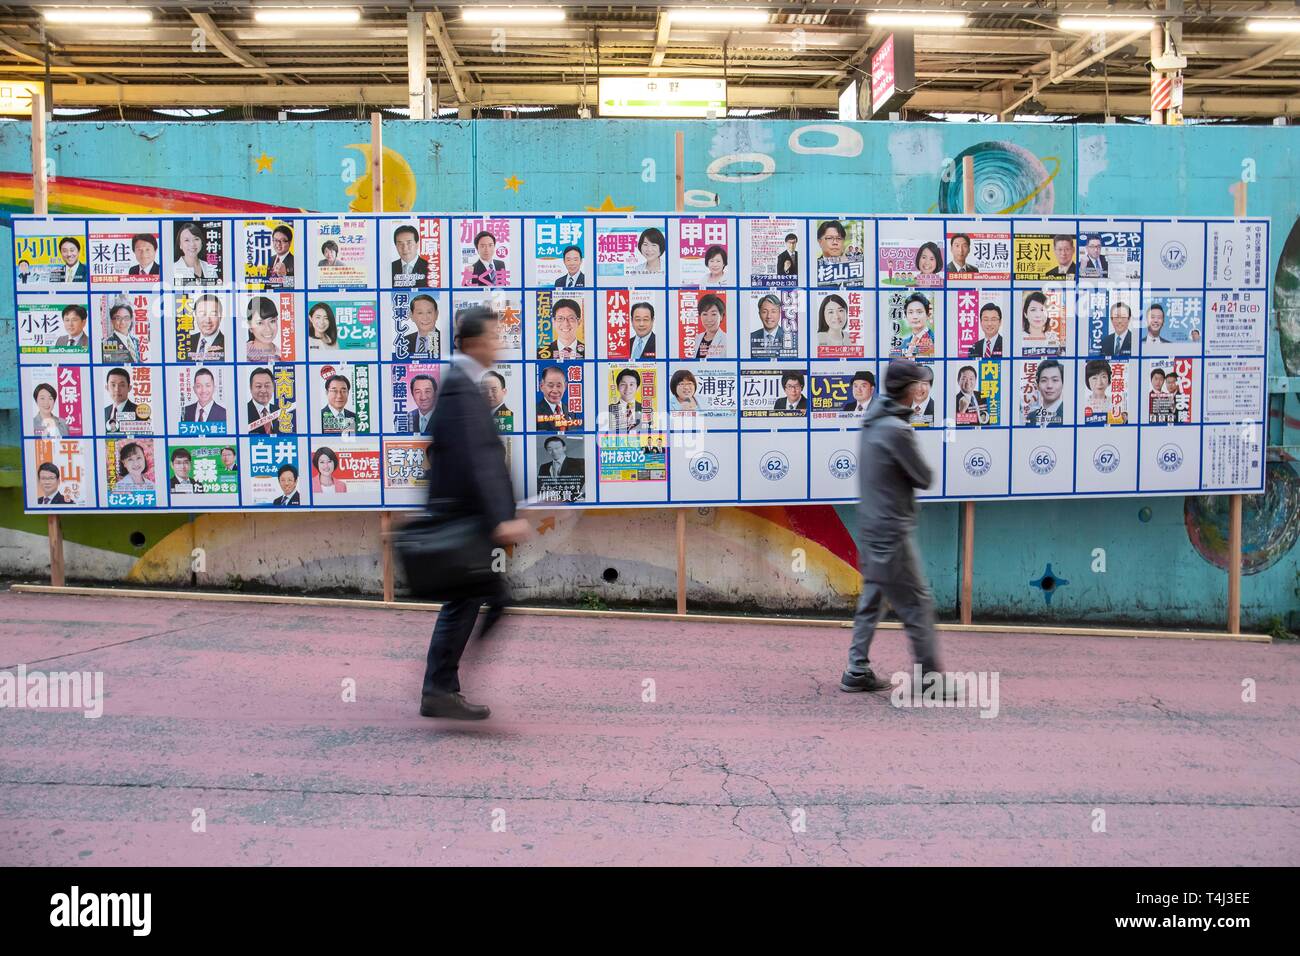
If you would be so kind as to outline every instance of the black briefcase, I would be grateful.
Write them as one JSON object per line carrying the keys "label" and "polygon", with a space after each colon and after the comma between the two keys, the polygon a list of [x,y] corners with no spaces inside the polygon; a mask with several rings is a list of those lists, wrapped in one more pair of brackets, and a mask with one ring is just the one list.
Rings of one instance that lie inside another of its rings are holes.
{"label": "black briefcase", "polygon": [[440,601],[490,595],[498,585],[493,567],[493,547],[487,522],[481,515],[449,513],[434,508],[411,520],[394,534],[393,545],[413,595]]}

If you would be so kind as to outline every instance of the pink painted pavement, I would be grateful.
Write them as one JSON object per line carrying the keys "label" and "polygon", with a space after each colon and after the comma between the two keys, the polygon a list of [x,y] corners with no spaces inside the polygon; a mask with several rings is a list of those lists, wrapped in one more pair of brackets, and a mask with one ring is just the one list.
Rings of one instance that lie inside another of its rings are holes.
{"label": "pink painted pavement", "polygon": [[[492,705],[493,719],[472,725],[430,720],[415,713],[432,614],[417,612],[0,593],[0,669],[103,671],[105,715],[0,708],[0,865],[767,864],[1215,865],[1300,864],[1300,647],[1192,641],[944,633],[946,666],[1000,674],[1000,714],[983,720],[977,710],[895,709],[887,696],[838,692],[849,631],[814,627],[513,616],[484,644],[471,643],[461,671],[468,697]],[[900,631],[878,637],[877,664],[885,674],[911,666]],[[1244,678],[1257,681],[1257,702],[1241,701]],[[356,702],[343,701],[343,679],[356,680]],[[195,809],[204,810],[206,833],[192,830]],[[1105,833],[1093,832],[1095,809],[1105,810]],[[655,701],[642,701],[646,679],[654,680]]]}

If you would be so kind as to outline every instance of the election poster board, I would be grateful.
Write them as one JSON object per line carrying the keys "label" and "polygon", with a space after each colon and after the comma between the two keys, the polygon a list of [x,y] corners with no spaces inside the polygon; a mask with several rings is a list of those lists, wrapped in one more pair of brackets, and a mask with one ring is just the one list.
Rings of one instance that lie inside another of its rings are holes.
{"label": "election poster board", "polygon": [[889,361],[906,356],[934,368],[930,389],[897,413],[909,423],[937,478],[921,497],[937,500],[1254,493],[1263,491],[1269,314],[1269,220],[1256,218],[867,216],[845,213],[702,215],[546,211],[533,214],[408,212],[263,215],[15,216],[11,251],[25,505],[31,513],[415,508],[425,499],[439,395],[457,363],[456,326],[466,309],[487,308],[499,318],[502,350],[481,384],[517,492],[549,508],[852,502],[858,499],[860,422],[880,409]]}

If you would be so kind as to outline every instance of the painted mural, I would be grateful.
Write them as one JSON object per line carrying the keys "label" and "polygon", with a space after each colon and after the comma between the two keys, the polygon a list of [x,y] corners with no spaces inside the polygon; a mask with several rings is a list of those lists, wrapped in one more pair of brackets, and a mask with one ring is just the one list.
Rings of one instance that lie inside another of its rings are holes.
{"label": "painted mural", "polygon": [[[1247,182],[1250,215],[1269,215],[1287,243],[1274,250],[1275,300],[1270,376],[1300,375],[1300,159],[1292,159],[1300,134],[1291,128],[1241,128],[769,122],[395,121],[384,125],[384,209],[501,209],[671,210],[675,202],[674,133],[684,132],[686,208],[802,212],[832,204],[846,213],[915,213],[960,211],[964,156],[974,158],[976,207],[981,214],[1109,213],[1121,209],[1144,215],[1230,215],[1232,184]],[[1225,595],[1226,498],[989,503],[976,508],[976,619],[1113,620],[1169,625],[1222,625]],[[140,211],[370,211],[368,123],[53,124],[49,132],[52,212],[121,214]],[[379,587],[377,515],[66,518],[70,578],[373,592]],[[802,507],[690,510],[688,568],[693,606],[847,613],[857,592],[852,508]],[[537,515],[539,537],[513,554],[512,578],[526,600],[654,605],[671,601],[675,583],[673,521],[669,511]],[[1278,617],[1300,628],[1300,483],[1292,463],[1300,441],[1300,411],[1294,391],[1272,402],[1268,492],[1246,501],[1243,619],[1259,627]],[[14,411],[0,408],[0,574],[39,575],[47,563],[43,518],[23,516],[12,472],[16,465]],[[920,534],[940,609],[955,609],[958,541],[955,505],[925,506]],[[28,130],[14,123],[0,125],[0,211],[31,212]],[[1149,567],[1178,568],[1158,593],[1143,585]],[[0,284],[12,282],[6,261]]]}

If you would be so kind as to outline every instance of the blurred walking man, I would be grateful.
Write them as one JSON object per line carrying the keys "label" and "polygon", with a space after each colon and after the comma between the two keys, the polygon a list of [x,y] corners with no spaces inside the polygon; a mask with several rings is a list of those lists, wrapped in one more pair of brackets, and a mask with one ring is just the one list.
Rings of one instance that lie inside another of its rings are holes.
{"label": "blurred walking man", "polygon": [[[441,513],[480,515],[484,534],[499,546],[519,542],[527,536],[529,524],[515,516],[515,501],[500,436],[479,383],[496,363],[500,346],[498,320],[488,308],[478,307],[467,310],[458,323],[455,354],[443,379],[442,395],[434,409],[431,431],[429,497]],[[458,665],[484,601],[498,611],[504,599],[504,582],[497,582],[493,593],[447,601],[441,608],[430,642],[420,708],[421,716],[472,720],[488,718],[488,706],[471,704],[460,693]]]}
{"label": "blurred walking man", "polygon": [[922,573],[915,543],[915,490],[928,488],[934,478],[908,421],[912,407],[933,382],[933,369],[906,359],[891,360],[885,373],[884,394],[870,404],[864,416],[860,440],[860,497],[857,535],[863,588],[855,616],[848,666],[841,679],[840,689],[847,692],[878,691],[892,687],[890,681],[872,672],[868,652],[887,599],[906,628],[916,662],[926,675],[940,671],[932,593]]}

